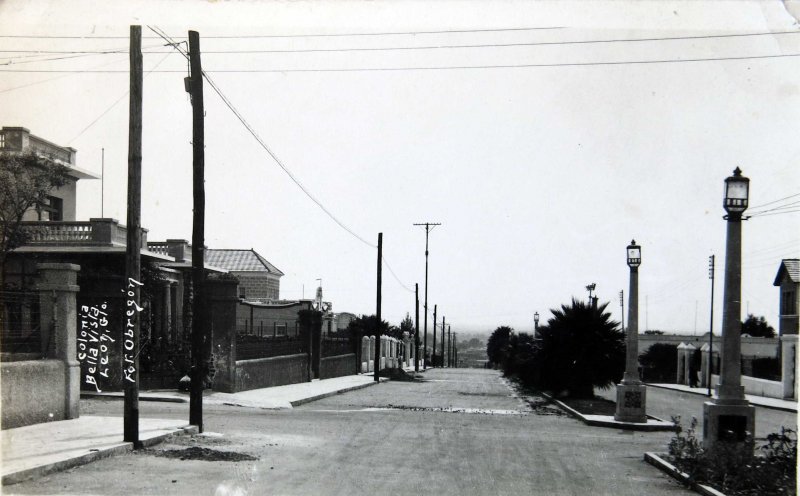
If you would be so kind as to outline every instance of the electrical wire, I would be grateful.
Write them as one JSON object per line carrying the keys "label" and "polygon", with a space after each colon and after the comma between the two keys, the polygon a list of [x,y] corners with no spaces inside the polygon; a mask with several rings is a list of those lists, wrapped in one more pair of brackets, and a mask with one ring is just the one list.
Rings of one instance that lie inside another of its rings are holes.
{"label": "electrical wire", "polygon": [[786,197],[775,200],[762,204],[756,206],[750,207],[751,210],[758,209],[762,207],[771,205],[778,202],[793,198],[799,196],[800,196],[800,193],[797,193]]}
{"label": "electrical wire", "polygon": [[[70,144],[82,135],[93,126],[104,116],[111,110],[130,93],[130,90],[126,90],[121,96],[108,107],[96,118],[88,125],[84,128],[75,136],[66,143]],[[151,69],[144,74],[143,79],[147,77],[151,73],[167,58],[175,52],[167,52],[163,58],[159,60],[157,64]]]}
{"label": "electrical wire", "polygon": [[[795,57],[800,57],[800,53],[721,57],[685,59],[670,59],[580,62],[556,63],[513,64],[489,65],[458,66],[378,67],[344,68],[273,69],[233,69],[203,70],[204,74],[212,73],[216,74],[221,73],[338,73],[361,72],[389,72],[414,71],[459,70],[507,69],[526,68],[585,67],[596,66],[652,65],[657,64],[686,63],[775,59]],[[85,73],[128,74],[125,70],[110,71],[90,70],[26,70],[0,69],[0,73],[5,72],[30,73]],[[184,71],[176,70],[162,70],[154,72],[165,73],[179,73]]]}
{"label": "electrical wire", "polygon": [[[772,32],[763,32],[709,35],[633,38],[550,41],[505,43],[425,45],[421,46],[368,47],[326,48],[292,49],[263,49],[241,50],[204,50],[202,54],[246,54],[269,53],[306,53],[382,51],[429,50],[446,49],[499,48],[537,46],[553,46],[591,44],[626,43],[672,41],[682,41],[704,39],[721,39],[747,37],[790,35],[800,34],[800,31],[776,31]],[[75,54],[106,53],[122,53],[109,51],[74,51],[0,50],[0,53],[10,52],[17,53]],[[159,52],[142,52],[146,53],[161,53]]]}

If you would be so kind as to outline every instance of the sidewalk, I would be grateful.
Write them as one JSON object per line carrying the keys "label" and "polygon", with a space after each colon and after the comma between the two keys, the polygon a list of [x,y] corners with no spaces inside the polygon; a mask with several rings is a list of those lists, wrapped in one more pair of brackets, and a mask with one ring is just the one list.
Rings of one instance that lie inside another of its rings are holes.
{"label": "sidewalk", "polygon": [[[762,407],[792,412],[798,412],[798,401],[793,401],[746,394],[745,397],[752,405]],[[659,384],[647,383],[647,387],[652,387],[675,390],[705,396],[707,396],[708,388],[693,387],[679,384]],[[712,396],[717,397],[714,393],[712,387]]]}
{"label": "sidewalk", "polygon": [[[7,485],[90,462],[105,457],[132,450],[132,443],[123,442],[123,423],[120,417],[83,416],[77,419],[38,424],[0,431],[0,452],[2,484]],[[329,396],[370,386],[376,383],[372,375],[363,374],[248,391],[230,394],[213,392],[204,395],[203,403],[207,405],[219,404],[270,409],[288,408]],[[186,421],[140,418],[140,439],[145,446],[156,444],[171,434],[189,432],[196,432],[196,427],[187,425]],[[140,401],[189,402],[189,393],[171,391],[144,391],[140,393]],[[94,397],[123,399],[123,393],[101,393],[97,394],[82,394],[82,397]]]}

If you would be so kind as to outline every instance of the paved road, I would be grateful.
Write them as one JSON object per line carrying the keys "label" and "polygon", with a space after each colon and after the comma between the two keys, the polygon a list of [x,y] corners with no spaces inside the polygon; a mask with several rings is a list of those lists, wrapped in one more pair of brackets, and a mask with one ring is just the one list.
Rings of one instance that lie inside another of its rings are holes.
{"label": "paved road", "polygon": [[[206,448],[254,455],[258,461],[216,462],[164,458],[141,452],[103,460],[67,472],[4,488],[7,494],[82,494],[299,495],[340,494],[355,495],[430,494],[453,495],[688,495],[693,494],[642,461],[643,451],[665,449],[670,433],[635,433],[587,426],[550,408],[532,410],[512,392],[496,371],[475,369],[428,370],[424,382],[389,382],[303,405],[292,410],[271,411],[232,407],[206,407],[206,431],[222,432],[222,436],[183,437],[154,449],[183,449],[194,442]],[[142,402],[143,415],[187,417],[187,405]],[[93,400],[82,405],[98,413],[120,412],[123,403]]]}
{"label": "paved road", "polygon": [[[647,387],[647,413],[663,419],[668,420],[674,415],[680,415],[682,426],[688,427],[692,417],[696,417],[698,421],[698,433],[702,435],[703,417],[703,403],[709,399],[704,396],[678,391],[652,387]],[[780,431],[781,426],[797,430],[797,422],[798,418],[796,413],[783,411],[761,407],[756,407],[756,439],[765,439],[767,434]],[[615,400],[616,390],[612,388],[606,391],[596,390],[596,395]]]}

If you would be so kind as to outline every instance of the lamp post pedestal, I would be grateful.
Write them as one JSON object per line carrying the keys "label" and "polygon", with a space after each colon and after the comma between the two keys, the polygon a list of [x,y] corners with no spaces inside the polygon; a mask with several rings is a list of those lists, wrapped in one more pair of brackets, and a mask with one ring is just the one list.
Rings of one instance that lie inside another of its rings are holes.
{"label": "lamp post pedestal", "polygon": [[617,392],[615,420],[620,422],[647,423],[646,406],[646,387],[639,378],[638,369],[638,267],[641,262],[641,248],[633,240],[627,248],[630,271],[628,319],[628,327],[626,337],[626,366],[624,375],[621,383],[617,385]]}
{"label": "lamp post pedestal", "polygon": [[[703,413],[704,417],[703,440],[705,449],[711,451],[723,445],[739,444],[745,453],[753,454],[753,440],[755,433],[755,408],[745,399],[744,388],[741,384],[741,251],[742,212],[746,206],[746,185],[745,183],[744,207],[740,210],[729,209],[729,200],[726,196],[727,224],[725,274],[723,304],[722,338],[720,382],[717,387],[717,398],[704,403]],[[737,181],[741,183],[749,180],[741,177],[738,167],[733,176],[725,182]]]}

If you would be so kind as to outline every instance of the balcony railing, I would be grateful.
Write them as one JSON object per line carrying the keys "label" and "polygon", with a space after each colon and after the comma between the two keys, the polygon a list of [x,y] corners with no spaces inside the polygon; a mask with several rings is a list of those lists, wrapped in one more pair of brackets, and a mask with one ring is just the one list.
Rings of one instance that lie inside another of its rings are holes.
{"label": "balcony railing", "polygon": [[[30,238],[26,244],[36,246],[69,246],[73,245],[88,246],[125,246],[127,242],[127,228],[114,219],[104,218],[93,218],[88,221],[74,222],[55,221],[33,222],[23,222],[21,226],[29,232]],[[141,248],[147,249],[147,229],[141,228]]]}

